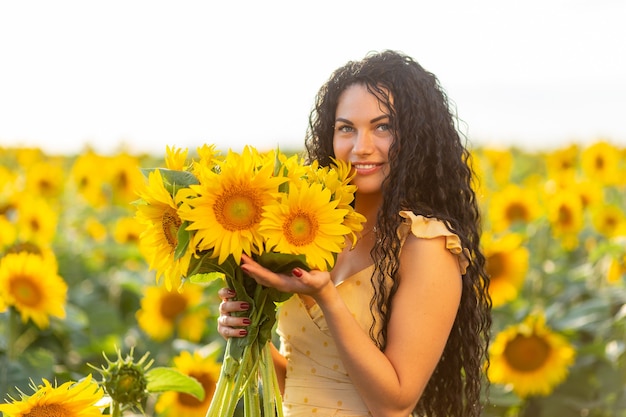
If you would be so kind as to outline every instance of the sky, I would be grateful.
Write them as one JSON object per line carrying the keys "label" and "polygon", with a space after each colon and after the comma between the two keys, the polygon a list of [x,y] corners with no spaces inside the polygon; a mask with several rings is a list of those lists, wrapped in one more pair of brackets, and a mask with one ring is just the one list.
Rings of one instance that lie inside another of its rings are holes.
{"label": "sky", "polygon": [[314,95],[333,70],[349,60],[361,58],[370,51],[392,49],[407,53],[438,77],[462,121],[461,129],[472,145],[515,146],[531,149],[549,149],[573,143],[587,144],[602,139],[626,147],[626,2],[621,0],[470,0],[406,1],[395,0],[237,1],[79,0],[31,1],[0,0],[0,147],[35,146],[54,154],[72,154],[90,148],[106,154],[123,150],[163,155],[167,146],[193,149],[205,143],[237,150],[247,144],[262,148],[301,148]]}

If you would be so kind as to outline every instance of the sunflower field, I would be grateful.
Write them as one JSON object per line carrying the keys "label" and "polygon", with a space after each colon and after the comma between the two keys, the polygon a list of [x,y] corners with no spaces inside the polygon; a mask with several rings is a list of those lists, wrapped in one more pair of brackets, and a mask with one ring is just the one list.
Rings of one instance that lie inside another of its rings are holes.
{"label": "sunflower field", "polygon": [[[220,282],[203,286],[190,284],[178,291],[157,278],[145,259],[166,256],[139,242],[143,227],[136,217],[137,190],[147,181],[140,169],[164,166],[164,156],[134,155],[122,150],[109,156],[88,149],[77,155],[52,155],[35,148],[0,148],[0,410],[7,416],[52,410],[59,416],[115,415],[104,394],[120,393],[128,406],[116,415],[204,417],[215,389],[226,342],[216,332],[219,299],[216,292]],[[493,324],[489,363],[484,374],[491,382],[485,393],[485,416],[523,417],[626,417],[626,149],[601,139],[587,145],[573,144],[550,150],[532,151],[515,148],[476,147],[472,151],[477,193],[483,212],[483,247],[491,280]],[[189,376],[204,392],[193,389],[175,375]],[[153,372],[170,368],[177,373]]]}

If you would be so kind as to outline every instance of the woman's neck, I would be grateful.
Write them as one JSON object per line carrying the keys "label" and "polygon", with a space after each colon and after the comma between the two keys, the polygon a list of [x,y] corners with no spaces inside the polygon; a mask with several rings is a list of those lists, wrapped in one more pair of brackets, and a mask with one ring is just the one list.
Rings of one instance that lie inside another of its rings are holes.
{"label": "woman's neck", "polygon": [[363,215],[367,220],[365,227],[373,227],[376,223],[379,210],[382,203],[382,194],[356,194],[355,201],[355,211]]}

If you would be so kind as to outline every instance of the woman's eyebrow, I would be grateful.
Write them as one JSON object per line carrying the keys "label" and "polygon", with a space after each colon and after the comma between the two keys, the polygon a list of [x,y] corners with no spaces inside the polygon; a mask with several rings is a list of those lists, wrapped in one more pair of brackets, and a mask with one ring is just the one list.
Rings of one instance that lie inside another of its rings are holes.
{"label": "woman's eyebrow", "polygon": [[[390,117],[387,115],[382,115],[370,120],[370,123],[373,124],[379,121],[384,119],[388,119]],[[335,122],[340,122],[348,124],[353,124],[353,122],[347,119],[339,117],[340,118],[337,118]]]}

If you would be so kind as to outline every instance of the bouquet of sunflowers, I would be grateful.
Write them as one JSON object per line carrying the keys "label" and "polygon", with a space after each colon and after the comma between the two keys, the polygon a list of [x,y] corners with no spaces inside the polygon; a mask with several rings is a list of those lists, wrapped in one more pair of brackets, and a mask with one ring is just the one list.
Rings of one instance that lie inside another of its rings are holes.
{"label": "bouquet of sunflowers", "polygon": [[353,174],[348,163],[336,160],[330,167],[322,167],[316,162],[307,165],[299,155],[288,156],[277,150],[263,153],[247,145],[240,154],[230,150],[224,157],[212,146],[197,147],[198,158],[187,164],[187,150],[166,148],[166,167],[143,170],[148,179],[145,188],[138,192],[137,217],[146,227],[139,240],[151,268],[157,271],[157,280],[163,277],[168,288],[181,285],[186,280],[193,283],[204,283],[222,278],[236,293],[236,297],[251,304],[247,314],[252,321],[245,338],[230,338],[227,343],[220,375],[207,417],[228,417],[233,415],[236,406],[242,397],[246,416],[282,416],[282,404],[270,351],[271,333],[276,320],[276,306],[292,296],[260,285],[240,269],[241,255],[246,254],[262,265],[278,273],[289,273],[295,268],[330,270],[334,265],[336,256],[346,246],[346,236],[354,246],[365,218],[352,208],[355,187],[349,184]]}

